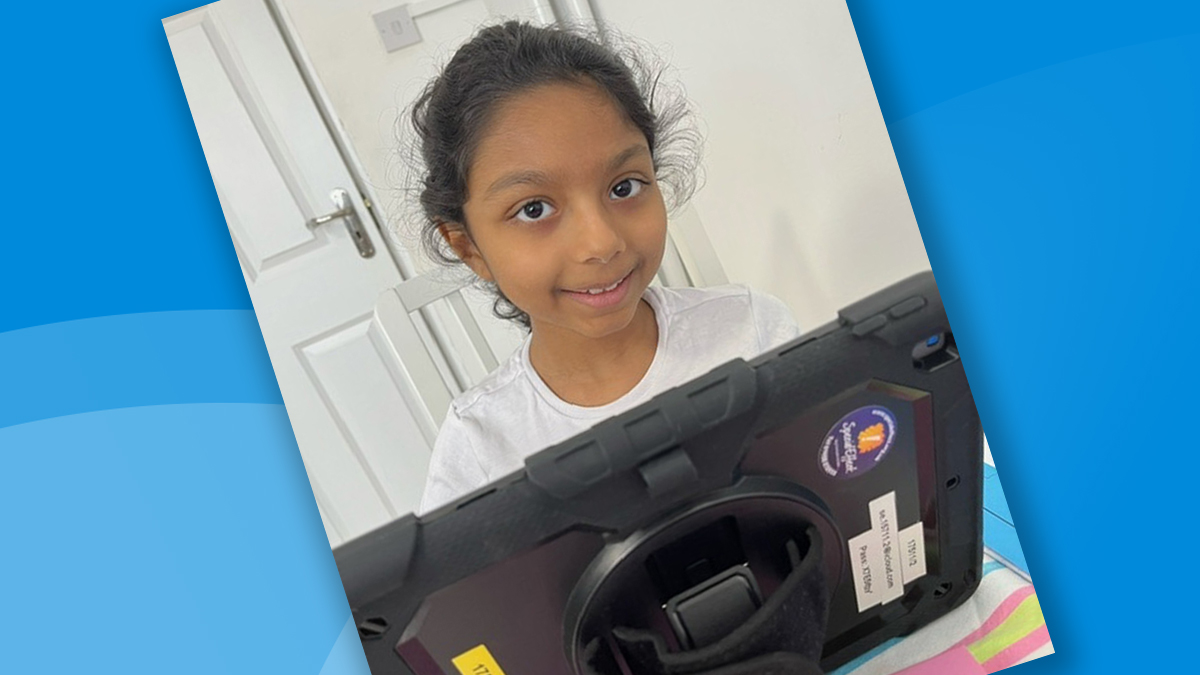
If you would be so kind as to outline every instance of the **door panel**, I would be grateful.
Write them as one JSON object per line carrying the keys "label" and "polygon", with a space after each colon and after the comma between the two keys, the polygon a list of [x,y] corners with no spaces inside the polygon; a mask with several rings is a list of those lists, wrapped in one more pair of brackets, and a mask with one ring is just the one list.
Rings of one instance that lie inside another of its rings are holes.
{"label": "door panel", "polygon": [[405,504],[411,494],[421,494],[428,463],[428,450],[436,435],[436,428],[427,420],[413,414],[410,409],[416,401],[402,393],[411,389],[408,382],[393,380],[387,362],[391,355],[379,349],[370,334],[373,315],[357,316],[352,322],[296,346],[296,351],[305,370],[342,435],[367,467],[379,490],[392,505]]}

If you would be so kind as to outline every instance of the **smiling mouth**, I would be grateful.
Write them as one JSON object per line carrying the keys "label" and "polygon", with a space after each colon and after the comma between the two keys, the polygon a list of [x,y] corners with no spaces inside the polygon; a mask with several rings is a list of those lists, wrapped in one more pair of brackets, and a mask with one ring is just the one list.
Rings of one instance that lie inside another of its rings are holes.
{"label": "smiling mouth", "polygon": [[605,286],[598,286],[579,290],[568,289],[568,292],[572,293],[592,295],[598,295],[612,291],[622,284],[632,274],[633,270],[630,270],[627,274],[610,284]]}

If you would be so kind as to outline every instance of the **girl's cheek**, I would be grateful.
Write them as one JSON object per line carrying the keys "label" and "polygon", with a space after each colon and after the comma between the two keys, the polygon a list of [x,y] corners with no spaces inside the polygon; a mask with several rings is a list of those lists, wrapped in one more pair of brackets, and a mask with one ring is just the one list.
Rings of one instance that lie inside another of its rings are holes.
{"label": "girl's cheek", "polygon": [[552,285],[557,276],[558,264],[558,255],[552,248],[546,247],[531,246],[516,253],[509,261],[508,269],[510,282],[523,289],[533,289]]}

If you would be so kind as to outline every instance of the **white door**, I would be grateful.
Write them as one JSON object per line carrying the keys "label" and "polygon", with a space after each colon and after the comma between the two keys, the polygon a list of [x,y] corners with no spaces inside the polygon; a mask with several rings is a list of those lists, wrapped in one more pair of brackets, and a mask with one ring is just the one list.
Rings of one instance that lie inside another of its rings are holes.
{"label": "white door", "polygon": [[[261,0],[224,0],[163,21],[166,32],[326,529],[333,546],[415,509],[423,487],[430,447],[451,392],[420,339],[397,362],[391,348],[400,343],[383,335],[372,319],[377,297],[404,281],[369,214],[265,3]],[[375,251],[366,258],[341,217],[313,228],[307,222],[339,208],[330,195],[343,189]],[[412,318],[403,329],[416,334],[417,328]]]}

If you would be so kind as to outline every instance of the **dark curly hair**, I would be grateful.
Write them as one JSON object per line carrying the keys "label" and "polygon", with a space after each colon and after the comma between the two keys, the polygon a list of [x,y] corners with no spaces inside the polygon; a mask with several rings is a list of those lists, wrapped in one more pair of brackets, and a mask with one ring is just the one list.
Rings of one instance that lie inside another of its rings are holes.
{"label": "dark curly hair", "polygon": [[[449,265],[462,263],[447,245],[438,228],[444,224],[461,224],[470,234],[463,207],[467,199],[467,175],[482,134],[500,104],[523,91],[545,84],[590,82],[601,88],[646,138],[669,210],[684,204],[694,189],[700,153],[700,136],[692,124],[688,102],[678,87],[663,85],[663,66],[650,66],[642,54],[648,50],[612,33],[604,38],[577,27],[539,26],[513,21],[484,28],[456,51],[441,73],[426,86],[411,108],[410,119],[415,136],[419,181],[415,187],[422,212],[421,245],[434,260]],[[496,315],[530,328],[529,316],[512,304],[494,284],[486,284],[496,297],[493,309]],[[609,47],[614,40],[621,40],[623,48]]]}

